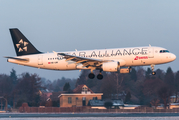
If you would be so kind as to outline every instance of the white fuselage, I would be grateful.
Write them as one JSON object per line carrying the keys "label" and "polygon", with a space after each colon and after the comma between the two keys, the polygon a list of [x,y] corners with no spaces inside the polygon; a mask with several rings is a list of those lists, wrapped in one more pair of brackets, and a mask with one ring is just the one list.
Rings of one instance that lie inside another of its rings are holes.
{"label": "white fuselage", "polygon": [[[139,66],[154,65],[166,63],[170,62],[176,59],[176,57],[174,54],[167,52],[161,52],[161,50],[166,50],[166,49],[159,47],[150,47],[146,46],[148,47],[141,47],[127,48],[107,49],[92,50],[84,51],[59,52],[62,53],[67,53],[71,55],[83,57],[104,60],[120,61],[120,67]],[[67,60],[63,58],[63,56],[55,54],[56,53],[44,53],[40,54],[37,54],[20,56],[16,57],[19,58],[28,59],[28,61],[26,62],[13,59],[8,59],[8,62],[14,63],[22,65],[40,68],[44,69],[59,70],[74,70],[81,69],[83,68],[78,68],[78,63],[76,63],[72,61],[65,61]]]}

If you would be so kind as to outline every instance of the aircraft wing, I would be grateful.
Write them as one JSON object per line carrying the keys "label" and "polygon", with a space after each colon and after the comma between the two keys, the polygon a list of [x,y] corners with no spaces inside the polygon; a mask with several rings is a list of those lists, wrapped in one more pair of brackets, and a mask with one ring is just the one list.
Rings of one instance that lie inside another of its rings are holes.
{"label": "aircraft wing", "polygon": [[75,64],[79,64],[79,63],[83,64],[84,67],[100,67],[103,62],[108,62],[111,60],[104,60],[89,58],[83,57],[71,55],[64,53],[57,53],[57,55],[59,55],[63,56],[66,60],[67,61],[72,61],[77,63]]}

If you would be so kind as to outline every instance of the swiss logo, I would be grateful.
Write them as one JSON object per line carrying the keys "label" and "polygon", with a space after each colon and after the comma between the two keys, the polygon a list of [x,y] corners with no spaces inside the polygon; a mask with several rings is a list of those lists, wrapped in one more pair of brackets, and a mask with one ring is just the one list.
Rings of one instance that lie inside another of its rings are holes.
{"label": "swiss logo", "polygon": [[137,56],[133,59],[135,60],[144,59],[148,59],[148,56],[143,56],[141,57]]}

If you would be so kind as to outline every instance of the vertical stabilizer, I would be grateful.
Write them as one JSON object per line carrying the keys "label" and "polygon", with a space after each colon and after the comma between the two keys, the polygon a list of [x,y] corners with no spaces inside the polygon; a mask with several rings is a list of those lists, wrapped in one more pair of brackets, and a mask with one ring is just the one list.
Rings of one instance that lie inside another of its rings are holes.
{"label": "vertical stabilizer", "polygon": [[10,31],[13,42],[17,56],[27,55],[34,54],[42,53],[38,51],[30,42],[17,28],[13,28],[15,29],[10,29]]}

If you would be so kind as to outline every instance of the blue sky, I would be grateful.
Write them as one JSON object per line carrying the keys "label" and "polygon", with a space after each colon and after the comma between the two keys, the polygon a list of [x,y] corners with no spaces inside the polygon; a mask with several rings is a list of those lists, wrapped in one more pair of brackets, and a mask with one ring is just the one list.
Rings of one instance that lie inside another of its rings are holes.
{"label": "blue sky", "polygon": [[[72,78],[77,78],[81,72],[77,71],[53,71],[21,66],[7,62],[7,60],[2,56],[16,56],[9,31],[9,28],[18,28],[31,42],[37,49],[43,52],[61,51],[84,50],[95,49],[128,47],[147,46],[150,44],[153,46],[158,46],[166,48],[177,56],[179,56],[179,8],[179,0],[127,0],[76,0],[33,0],[29,1],[17,0],[0,0],[0,55],[1,55],[0,59],[1,63],[0,68],[0,73],[10,74],[9,73],[13,67],[19,75],[23,72],[37,73],[40,76],[52,80],[63,77]],[[170,65],[174,72],[179,70],[178,66],[179,60],[177,58],[174,62],[162,65],[158,65],[154,68],[160,68],[166,71],[166,70]]]}

